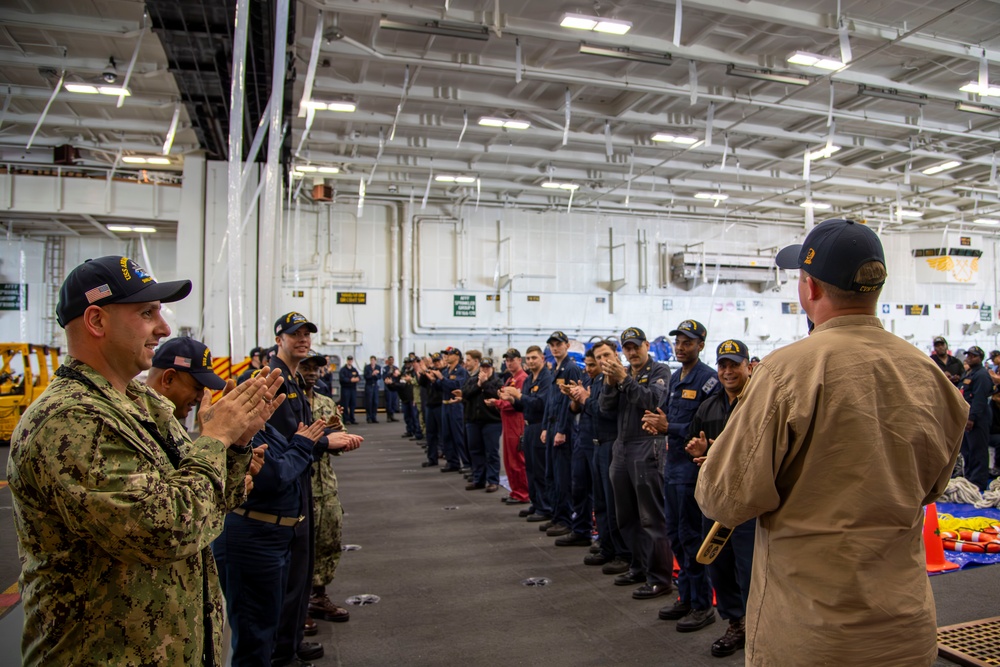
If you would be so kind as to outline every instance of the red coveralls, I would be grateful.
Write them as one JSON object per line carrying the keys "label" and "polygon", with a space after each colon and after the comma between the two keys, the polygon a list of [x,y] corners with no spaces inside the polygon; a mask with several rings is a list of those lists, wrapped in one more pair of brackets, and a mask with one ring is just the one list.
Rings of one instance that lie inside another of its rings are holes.
{"label": "red coveralls", "polygon": [[[523,413],[515,410],[509,402],[502,400],[497,400],[496,405],[500,412],[502,427],[502,448],[503,462],[511,492],[510,497],[516,500],[525,501],[529,500],[524,454],[518,450],[520,440],[524,430],[525,423]],[[506,382],[506,386],[513,386],[521,390],[528,375],[522,368]]]}

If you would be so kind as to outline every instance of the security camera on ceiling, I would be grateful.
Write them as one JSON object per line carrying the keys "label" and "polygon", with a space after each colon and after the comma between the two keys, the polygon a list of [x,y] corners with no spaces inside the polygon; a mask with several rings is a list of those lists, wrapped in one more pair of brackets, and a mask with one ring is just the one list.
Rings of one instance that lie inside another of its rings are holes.
{"label": "security camera on ceiling", "polygon": [[109,60],[102,73],[102,80],[109,84],[114,84],[118,78],[118,74],[115,61],[112,55]]}

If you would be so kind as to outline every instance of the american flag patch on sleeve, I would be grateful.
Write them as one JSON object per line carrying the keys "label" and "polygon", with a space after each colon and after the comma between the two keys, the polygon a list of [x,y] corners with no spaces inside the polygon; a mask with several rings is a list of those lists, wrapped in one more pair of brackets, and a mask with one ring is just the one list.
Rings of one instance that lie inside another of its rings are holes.
{"label": "american flag patch on sleeve", "polygon": [[111,296],[112,292],[107,284],[104,284],[84,292],[89,304],[105,298]]}
{"label": "american flag patch on sleeve", "polygon": [[187,368],[191,368],[191,359],[183,357],[175,356],[174,363],[175,366],[179,366]]}

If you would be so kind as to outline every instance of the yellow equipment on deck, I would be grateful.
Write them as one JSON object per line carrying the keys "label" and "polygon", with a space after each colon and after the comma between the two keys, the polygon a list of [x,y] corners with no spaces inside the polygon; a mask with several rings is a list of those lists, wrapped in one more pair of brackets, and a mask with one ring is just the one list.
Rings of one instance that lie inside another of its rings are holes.
{"label": "yellow equipment on deck", "polygon": [[59,365],[59,348],[22,343],[0,343],[0,358],[2,362],[0,369],[0,443],[7,444],[18,421],[29,405],[45,390]]}

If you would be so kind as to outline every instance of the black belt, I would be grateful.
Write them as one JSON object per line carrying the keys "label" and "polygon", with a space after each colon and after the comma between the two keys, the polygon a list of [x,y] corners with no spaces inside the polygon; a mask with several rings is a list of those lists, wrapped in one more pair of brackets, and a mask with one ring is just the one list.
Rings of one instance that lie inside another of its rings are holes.
{"label": "black belt", "polygon": [[262,522],[287,527],[292,527],[303,521],[306,516],[290,517],[285,517],[244,509],[246,508],[236,508],[231,512],[246,518]]}

